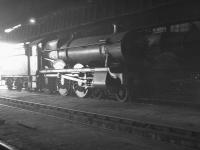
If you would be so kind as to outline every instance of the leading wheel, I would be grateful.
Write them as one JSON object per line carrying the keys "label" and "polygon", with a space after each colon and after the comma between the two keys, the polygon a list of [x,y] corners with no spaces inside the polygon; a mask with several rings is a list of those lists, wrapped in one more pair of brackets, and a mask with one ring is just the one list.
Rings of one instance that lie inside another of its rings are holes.
{"label": "leading wheel", "polygon": [[128,101],[129,93],[128,87],[124,85],[120,85],[117,89],[115,96],[117,100],[117,101],[122,102],[127,102]]}
{"label": "leading wheel", "polygon": [[69,95],[71,92],[71,81],[66,80],[63,78],[59,79],[58,78],[57,85],[58,87],[58,91],[60,95],[65,96]]}
{"label": "leading wheel", "polygon": [[74,92],[79,98],[84,98],[88,96],[89,94],[89,89],[85,87],[79,86],[77,82],[76,83],[75,82],[73,86]]}
{"label": "leading wheel", "polygon": [[[88,87],[84,86],[83,86],[81,82],[74,82],[73,85],[73,89],[75,94],[80,98],[84,98],[88,96],[89,95],[89,91]],[[74,69],[79,69],[85,67],[81,64],[79,63],[74,65]]]}

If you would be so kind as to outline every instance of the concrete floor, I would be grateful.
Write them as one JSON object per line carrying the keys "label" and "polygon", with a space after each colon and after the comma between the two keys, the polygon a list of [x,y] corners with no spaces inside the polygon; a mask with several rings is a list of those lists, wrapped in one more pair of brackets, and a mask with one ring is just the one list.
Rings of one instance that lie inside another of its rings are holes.
{"label": "concrete floor", "polygon": [[63,97],[59,95],[49,95],[42,93],[32,93],[25,91],[20,92],[16,91],[10,91],[1,89],[0,92],[0,96],[4,96],[19,99],[26,101],[34,102],[39,103],[62,107],[70,109],[75,109],[79,110],[92,112],[119,117],[127,118],[144,122],[153,123],[170,126],[174,127],[183,128],[190,130],[200,131],[200,112],[198,109],[194,109],[190,107],[169,106],[159,105],[146,104],[126,103],[121,103],[113,101],[105,100],[97,100],[86,98],[88,99],[82,99],[74,97],[69,96]]}
{"label": "concrete floor", "polygon": [[85,150],[162,150],[175,150],[184,149],[173,145],[172,145],[139,137],[135,137],[128,135],[122,135],[118,133],[114,133],[111,131],[94,128],[89,127],[74,123],[67,120],[60,119],[55,117],[37,113],[21,109],[0,105],[0,139],[17,148],[20,150],[80,150],[78,149]]}

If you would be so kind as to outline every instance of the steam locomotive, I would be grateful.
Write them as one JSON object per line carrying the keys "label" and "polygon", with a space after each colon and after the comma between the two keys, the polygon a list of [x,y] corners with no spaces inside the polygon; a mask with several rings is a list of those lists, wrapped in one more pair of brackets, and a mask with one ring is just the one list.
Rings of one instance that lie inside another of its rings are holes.
{"label": "steam locomotive", "polygon": [[200,62],[199,55],[200,43],[199,22],[193,22],[176,25],[172,25],[168,27],[164,26],[163,27],[137,31],[127,31],[117,32],[115,25],[114,28],[113,33],[93,36],[74,36],[74,33],[70,36],[51,39],[42,39],[32,43],[26,47],[27,51],[32,51],[28,53],[29,63],[27,64],[31,67],[31,63],[35,65],[33,73],[30,68],[31,81],[29,78],[30,85],[39,90],[46,88],[51,92],[57,91],[63,96],[76,94],[75,95],[81,98],[91,95],[94,97],[101,97],[107,95],[112,95],[119,101],[123,102],[132,99],[136,96],[150,96],[156,94],[162,94],[171,87],[171,83],[178,82],[178,87],[187,81],[193,85],[193,81],[199,80],[198,75],[199,68],[198,66]]}
{"label": "steam locomotive", "polygon": [[128,38],[129,35],[125,32],[122,33],[107,35],[81,38],[70,40],[65,43],[58,48],[59,40],[53,40],[47,42],[44,48],[44,52],[46,52],[44,59],[52,64],[45,67],[49,69],[40,70],[40,74],[44,74],[48,81],[54,80],[57,84],[58,90],[61,95],[67,95],[73,91],[77,96],[82,98],[87,96],[92,90],[90,89],[95,88],[95,95],[101,95],[100,91],[106,88],[116,92],[116,97],[120,100],[127,99],[128,95],[128,90],[126,86],[124,86],[126,83],[125,78],[125,60],[130,59],[128,55],[129,55],[131,48],[134,46]]}
{"label": "steam locomotive", "polygon": [[47,41],[43,48],[43,59],[47,61],[43,65],[47,69],[42,69],[39,71],[46,82],[45,84],[49,87],[54,87],[62,95],[66,95],[74,93],[79,97],[83,98],[90,94],[96,97],[100,97],[105,91],[114,95],[118,101],[126,101],[136,95],[142,95],[162,92],[170,87],[171,81],[186,81],[187,79],[191,79],[191,73],[195,77],[198,73],[194,75],[198,71],[199,57],[198,49],[200,48],[199,39],[199,29],[197,24],[186,23],[178,32],[173,30],[173,26],[171,26],[171,31],[158,32],[148,31],[137,31],[115,32],[115,27],[113,33],[105,35],[76,38],[71,38],[65,41],[61,39]]}

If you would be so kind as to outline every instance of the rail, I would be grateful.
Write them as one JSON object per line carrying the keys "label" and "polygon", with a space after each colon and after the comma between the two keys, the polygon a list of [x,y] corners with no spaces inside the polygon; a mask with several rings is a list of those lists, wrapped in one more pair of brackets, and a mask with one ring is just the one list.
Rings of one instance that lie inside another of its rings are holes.
{"label": "rail", "polygon": [[70,109],[48,105],[43,104],[24,101],[21,100],[4,97],[0,97],[0,103],[6,105],[32,111],[54,116],[86,125],[92,126],[115,131],[120,132],[127,134],[131,134],[138,135],[150,138],[157,140],[175,144],[180,145],[185,147],[199,149],[200,147],[200,132],[196,131],[189,130],[187,129],[174,127],[160,124],[155,124],[147,122],[143,122],[130,119],[112,116],[84,111]]}
{"label": "rail", "polygon": [[0,150],[18,150],[12,146],[11,146],[8,144],[2,141],[0,141]]}

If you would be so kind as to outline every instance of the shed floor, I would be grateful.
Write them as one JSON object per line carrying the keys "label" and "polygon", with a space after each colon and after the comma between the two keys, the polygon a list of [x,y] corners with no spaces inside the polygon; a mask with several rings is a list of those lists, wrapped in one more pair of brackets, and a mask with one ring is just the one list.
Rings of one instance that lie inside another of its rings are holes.
{"label": "shed floor", "polygon": [[17,91],[11,91],[4,89],[0,89],[0,96],[8,97],[16,99],[44,104],[66,108],[96,113],[113,116],[126,118],[135,120],[145,122],[175,127],[180,128],[197,131],[200,131],[200,110],[195,107],[195,108],[184,106],[178,106],[162,105],[135,103],[121,103],[111,100],[97,100],[88,98],[82,99],[74,97],[69,96],[63,97],[59,95],[48,95],[44,93],[36,93],[24,91],[19,92]]}

